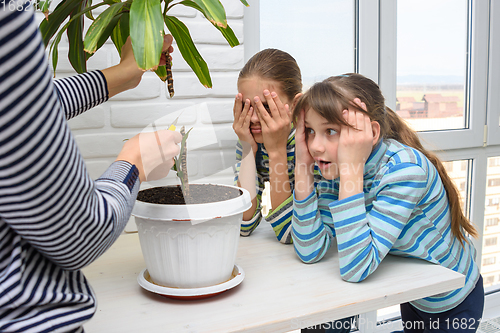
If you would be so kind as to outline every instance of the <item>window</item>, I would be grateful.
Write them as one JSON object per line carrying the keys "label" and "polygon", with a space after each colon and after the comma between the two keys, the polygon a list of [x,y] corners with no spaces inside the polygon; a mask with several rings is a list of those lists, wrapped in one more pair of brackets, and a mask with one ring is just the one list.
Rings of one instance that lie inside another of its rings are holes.
{"label": "window", "polygon": [[490,218],[486,219],[486,227],[495,226],[497,226],[499,223],[499,218],[497,217],[493,218]]}
{"label": "window", "polygon": [[308,2],[306,6],[302,0],[274,0],[272,1],[260,1],[259,7],[260,17],[260,35],[259,50],[267,48],[278,48],[291,54],[296,60],[301,68],[304,90],[315,82],[320,81],[330,76],[354,71],[355,49],[354,9],[356,3],[352,0],[319,0]]}
{"label": "window", "polygon": [[488,206],[498,206],[500,201],[498,197],[493,197],[495,198],[489,198],[488,201]]}
{"label": "window", "polygon": [[397,113],[408,121],[418,131],[463,128],[468,127],[465,111],[467,107],[467,96],[464,92],[466,87],[467,73],[466,61],[467,47],[467,0],[398,0],[397,5],[397,102],[396,107]]}
{"label": "window", "polygon": [[500,158],[490,158],[488,164],[489,168],[490,167],[500,166]]}
{"label": "window", "polygon": [[492,265],[496,263],[496,257],[487,257],[489,258],[484,258],[483,261],[483,266]]}
{"label": "window", "polygon": [[496,178],[492,179],[489,179],[488,182],[488,186],[500,186],[500,178]]}
{"label": "window", "polygon": [[497,245],[497,237],[492,237],[488,238],[485,238],[485,246],[492,246]]}
{"label": "window", "polygon": [[485,276],[484,279],[484,284],[489,284],[489,285],[493,283],[495,279],[495,276],[493,275],[489,275],[491,276]]}

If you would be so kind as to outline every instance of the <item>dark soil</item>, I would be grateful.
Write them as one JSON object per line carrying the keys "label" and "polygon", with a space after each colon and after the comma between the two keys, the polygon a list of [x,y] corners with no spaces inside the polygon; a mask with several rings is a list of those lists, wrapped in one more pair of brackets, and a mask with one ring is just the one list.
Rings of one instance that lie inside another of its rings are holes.
{"label": "dark soil", "polygon": [[138,194],[137,200],[149,203],[164,204],[196,204],[223,201],[235,198],[242,194],[240,190],[221,185],[205,184],[189,184],[189,195],[185,198],[182,192],[180,185],[173,186],[155,187],[140,191]]}

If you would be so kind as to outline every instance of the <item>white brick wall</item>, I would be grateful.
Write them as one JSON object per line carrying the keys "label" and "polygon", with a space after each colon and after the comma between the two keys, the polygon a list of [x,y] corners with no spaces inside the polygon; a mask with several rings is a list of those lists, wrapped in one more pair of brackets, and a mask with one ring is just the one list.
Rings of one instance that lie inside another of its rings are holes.
{"label": "white brick wall", "polygon": [[[237,75],[244,63],[243,45],[231,48],[219,32],[199,13],[193,9],[181,6],[176,6],[170,13],[178,17],[188,26],[199,51],[207,63],[211,73],[213,88],[207,89],[203,87],[176,49],[172,55],[175,96],[170,100],[165,84],[152,72],[145,73],[138,87],[113,97],[106,103],[76,118],[68,121],[87,164],[88,170],[93,179],[99,177],[114,160],[119,152],[125,140],[138,133],[154,121],[157,128],[168,126],[183,109],[177,127],[185,125],[187,129],[193,127],[188,142],[189,155],[188,160],[189,174],[193,182],[214,182],[232,185],[232,167],[234,160],[236,137],[232,129],[232,105],[236,90]],[[222,0],[227,12],[228,22],[241,43],[243,43],[243,21],[244,7],[239,0]],[[120,57],[109,40],[88,62],[88,70],[101,69],[117,64]],[[74,72],[67,58],[68,40],[64,35],[59,46],[59,61],[56,72],[56,79],[72,75]],[[171,172],[166,179],[143,186],[177,183],[175,172]],[[37,16],[38,22],[44,17],[38,12]],[[90,26],[90,21],[86,21],[86,26]]]}

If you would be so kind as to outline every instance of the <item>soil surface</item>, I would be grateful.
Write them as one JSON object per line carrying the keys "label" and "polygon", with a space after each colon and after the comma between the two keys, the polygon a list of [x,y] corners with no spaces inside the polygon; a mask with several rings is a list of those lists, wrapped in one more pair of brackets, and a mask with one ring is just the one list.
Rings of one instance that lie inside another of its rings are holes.
{"label": "soil surface", "polygon": [[137,200],[149,203],[164,204],[196,204],[223,201],[235,198],[242,194],[240,190],[222,185],[206,184],[189,184],[189,194],[185,197],[184,196],[180,185],[173,186],[155,187],[140,191],[138,194]]}

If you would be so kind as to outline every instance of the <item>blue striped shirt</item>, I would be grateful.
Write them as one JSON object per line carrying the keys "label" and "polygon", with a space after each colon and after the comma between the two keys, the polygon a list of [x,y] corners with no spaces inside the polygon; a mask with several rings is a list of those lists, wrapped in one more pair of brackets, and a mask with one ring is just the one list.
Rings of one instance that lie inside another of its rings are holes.
{"label": "blue striped shirt", "polygon": [[71,118],[107,100],[107,85],[103,74],[98,71],[56,81],[52,80],[41,37],[34,20],[33,11],[29,6],[32,1],[9,1],[0,11],[0,332],[81,332],[83,323],[91,318],[96,310],[96,299],[91,287],[80,270],[100,256],[119,236],[127,223],[139,188],[138,172],[136,167],[127,162],[116,162],[97,180],[91,180],[66,120]]}
{"label": "blue striped shirt", "polygon": [[317,186],[315,191],[302,201],[294,200],[294,215],[292,221],[292,234],[295,251],[303,262],[310,263],[319,261],[331,246],[333,237],[337,237],[340,273],[345,281],[358,282],[363,280],[376,270],[381,261],[388,254],[421,259],[449,268],[466,276],[465,287],[456,290],[413,301],[411,304],[423,311],[434,313],[450,310],[460,304],[473,289],[479,277],[479,270],[475,261],[476,251],[471,242],[465,243],[463,247],[451,232],[451,215],[445,190],[438,173],[434,166],[423,154],[394,140],[381,141],[373,151],[365,165],[363,183],[364,187],[363,192],[338,201],[339,187],[339,179],[331,180],[323,179]]}

